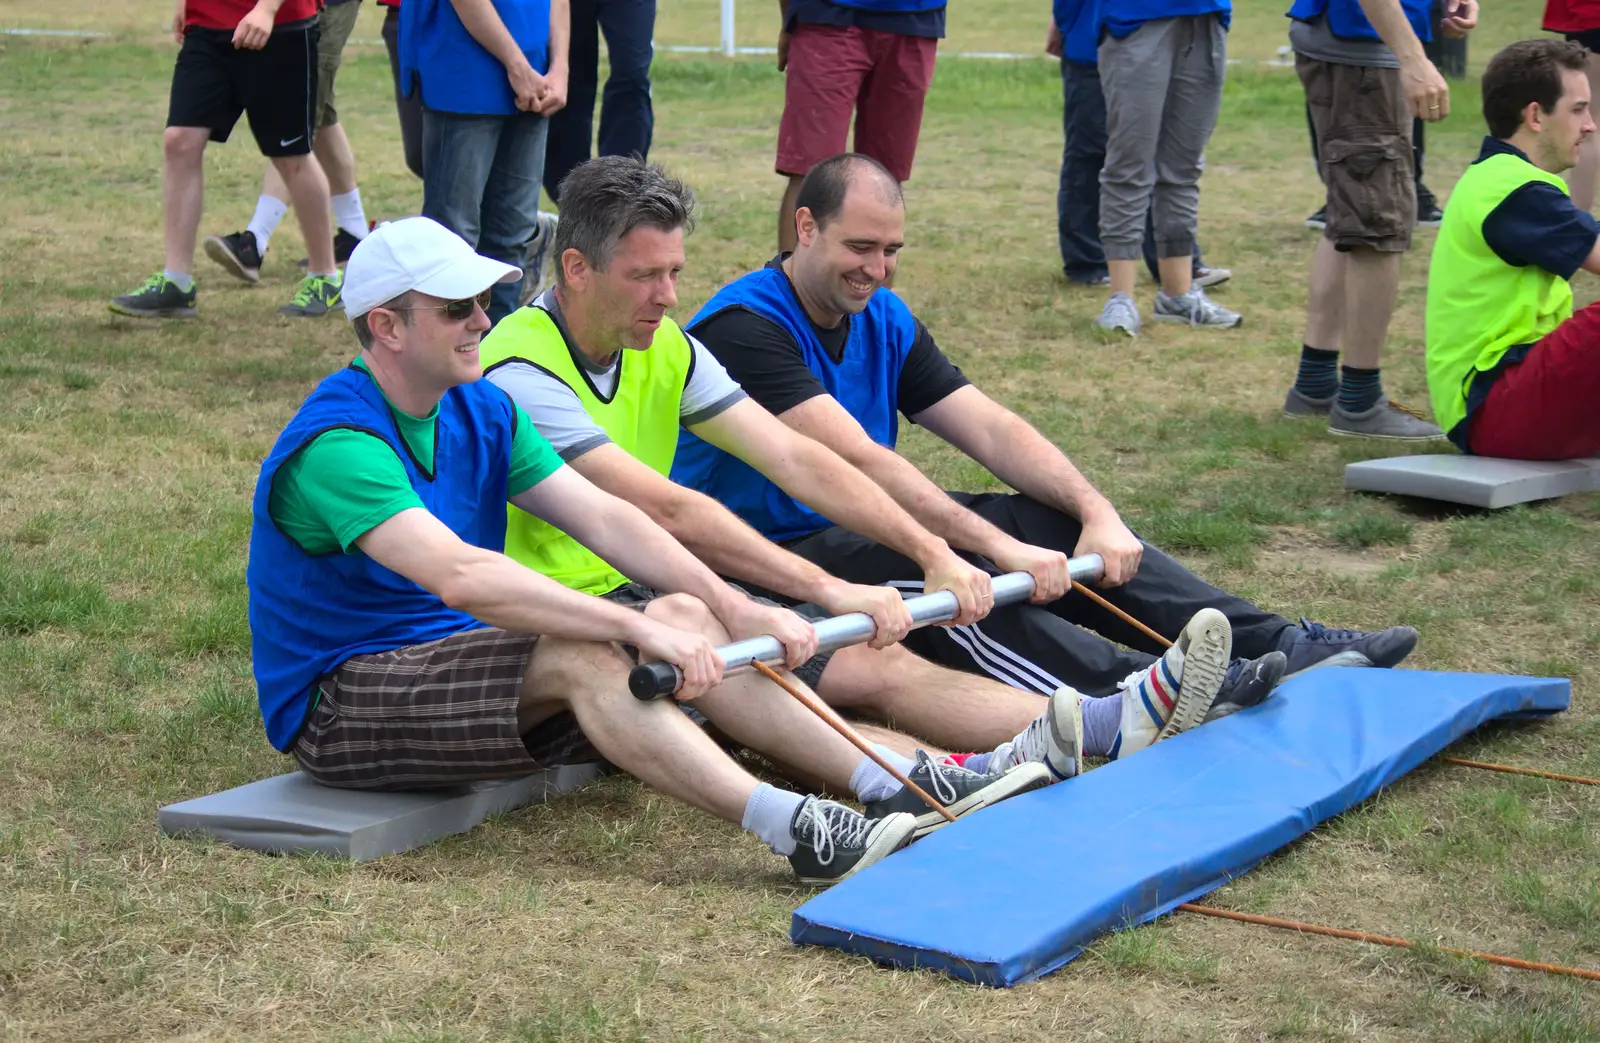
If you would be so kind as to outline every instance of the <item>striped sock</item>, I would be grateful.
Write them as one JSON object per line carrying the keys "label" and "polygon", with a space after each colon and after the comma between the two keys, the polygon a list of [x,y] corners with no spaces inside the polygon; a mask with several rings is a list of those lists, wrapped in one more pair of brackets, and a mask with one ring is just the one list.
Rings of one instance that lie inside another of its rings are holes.
{"label": "striped sock", "polygon": [[1338,396],[1338,408],[1349,413],[1362,413],[1376,406],[1383,396],[1379,369],[1362,369],[1341,365],[1341,378]]}
{"label": "striped sock", "polygon": [[[1136,676],[1138,680],[1122,691],[1122,702],[1125,710],[1132,699],[1132,712],[1135,716],[1142,715],[1146,723],[1156,731],[1160,730],[1171,717],[1175,707],[1183,670],[1184,652],[1174,644],[1150,667]],[[1121,752],[1126,738],[1120,729],[1106,756],[1115,760]]]}
{"label": "striped sock", "polygon": [[1315,399],[1326,399],[1334,396],[1339,391],[1338,368],[1339,351],[1318,349],[1303,345],[1294,389],[1304,396]]}

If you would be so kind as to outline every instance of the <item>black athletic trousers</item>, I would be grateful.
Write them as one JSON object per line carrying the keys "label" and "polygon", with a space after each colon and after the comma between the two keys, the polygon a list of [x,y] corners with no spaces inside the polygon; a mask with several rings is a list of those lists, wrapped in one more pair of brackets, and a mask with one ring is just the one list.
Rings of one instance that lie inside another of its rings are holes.
{"label": "black athletic trousers", "polygon": [[[1064,683],[1094,697],[1112,694],[1125,676],[1149,665],[1162,648],[1081,594],[1071,592],[1050,605],[1023,604],[999,608],[975,626],[927,627],[912,631],[903,644],[917,654],[955,669],[988,675],[1012,686],[1047,694]],[[1163,552],[1146,543],[1140,566],[1132,581],[1097,593],[1166,637],[1175,639],[1195,612],[1206,606],[1218,609],[1231,621],[1234,657],[1255,658],[1274,650],[1289,621],[1210,585]],[[913,593],[922,591],[922,573],[911,560],[869,539],[836,526],[788,544],[788,549],[840,578],[864,584],[891,585]],[[948,494],[1002,530],[1024,542],[1072,554],[1081,533],[1080,522],[1020,494]]]}

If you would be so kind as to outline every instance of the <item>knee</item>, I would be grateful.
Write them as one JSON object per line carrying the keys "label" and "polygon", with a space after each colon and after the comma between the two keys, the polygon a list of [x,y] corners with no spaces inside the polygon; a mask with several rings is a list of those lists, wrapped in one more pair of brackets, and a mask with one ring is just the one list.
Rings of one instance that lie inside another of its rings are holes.
{"label": "knee", "polygon": [[725,639],[726,635],[716,617],[700,599],[691,595],[678,593],[665,595],[650,602],[645,609],[645,614],[660,623],[693,633],[700,633],[719,641]]}
{"label": "knee", "polygon": [[170,164],[194,164],[198,163],[208,140],[208,134],[195,128],[167,127],[163,135],[163,151],[166,162]]}
{"label": "knee", "polygon": [[614,688],[626,688],[631,663],[619,648],[609,643],[542,636],[538,641],[530,666],[538,682],[533,687],[565,704],[580,701],[588,694]]}

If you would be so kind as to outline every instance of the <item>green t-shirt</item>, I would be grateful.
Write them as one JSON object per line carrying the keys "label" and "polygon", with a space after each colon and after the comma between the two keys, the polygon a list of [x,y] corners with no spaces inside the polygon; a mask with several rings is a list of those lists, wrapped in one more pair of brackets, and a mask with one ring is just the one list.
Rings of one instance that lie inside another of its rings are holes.
{"label": "green t-shirt", "polygon": [[[388,443],[374,434],[338,428],[318,435],[281,465],[269,501],[269,513],[282,532],[310,554],[349,553],[359,537],[401,511],[423,505],[411,485],[404,466]],[[520,406],[516,406],[518,418],[512,449],[507,489],[510,497],[527,490],[563,465],[553,447],[540,435]],[[437,407],[425,418],[412,417],[388,403],[397,428],[412,454],[432,471],[435,450]],[[354,365],[367,372],[359,359]]]}

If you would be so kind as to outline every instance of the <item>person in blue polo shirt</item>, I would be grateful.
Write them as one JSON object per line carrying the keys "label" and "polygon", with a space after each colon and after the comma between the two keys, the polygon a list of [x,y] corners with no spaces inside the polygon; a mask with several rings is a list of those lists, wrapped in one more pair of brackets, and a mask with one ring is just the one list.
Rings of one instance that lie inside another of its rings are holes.
{"label": "person in blue polo shirt", "polygon": [[[1172,639],[1203,609],[1218,609],[1231,623],[1234,656],[1216,702],[1246,684],[1260,694],[1259,677],[1303,670],[1346,652],[1341,663],[1392,666],[1410,653],[1417,636],[1409,626],[1368,633],[1292,622],[1212,586],[1131,532],[1111,505],[1059,450],[1025,421],[973,387],[887,284],[904,240],[904,198],[891,175],[868,157],[846,153],[816,166],[802,187],[797,215],[798,248],[719,290],[687,326],[754,400],[793,428],[823,443],[878,483],[920,523],[955,547],[1009,571],[1064,554],[1102,554],[1107,599]],[[1066,683],[1089,696],[1112,695],[1148,672],[1162,648],[1070,588],[1062,598],[996,609],[972,626],[925,628],[908,634],[906,647],[934,661],[1046,694]],[[685,431],[671,470],[673,480],[714,497],[767,537],[842,579],[915,590],[921,585],[916,565],[890,549],[835,525],[726,452]],[[899,414],[931,431],[1012,487],[1017,494],[945,492],[895,450]],[[1088,699],[1085,712],[1086,749],[1096,746]]]}
{"label": "person in blue polo shirt", "polygon": [[[400,81],[407,97],[420,91],[423,106],[422,155],[424,189],[422,213],[454,231],[484,255],[524,269],[539,228],[538,208],[549,118],[566,104],[568,69],[568,0],[407,0],[400,9]],[[488,315],[493,324],[520,305],[521,280],[493,287]]]}

